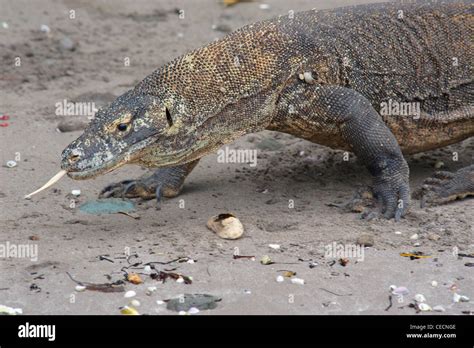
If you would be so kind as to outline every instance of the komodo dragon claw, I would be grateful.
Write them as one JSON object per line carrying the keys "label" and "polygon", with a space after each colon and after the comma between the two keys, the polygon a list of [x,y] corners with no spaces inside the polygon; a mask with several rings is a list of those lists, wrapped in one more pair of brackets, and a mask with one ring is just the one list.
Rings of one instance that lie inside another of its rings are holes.
{"label": "komodo dragon claw", "polygon": [[166,197],[170,198],[178,195],[182,188],[186,177],[196,165],[198,160],[195,161],[180,166],[165,168],[161,168],[157,170],[150,176],[135,180],[126,180],[106,186],[99,194],[99,198],[108,198],[112,197],[127,198],[140,198],[146,200],[156,198],[157,202],[157,207],[159,210],[162,197]]}
{"label": "komodo dragon claw", "polygon": [[420,205],[423,209],[426,205],[433,206],[448,203],[457,199],[462,199],[468,196],[474,196],[474,165],[472,165],[461,169],[456,172],[440,171],[434,173],[432,177],[426,179],[421,187],[415,192],[413,196],[420,199]]}

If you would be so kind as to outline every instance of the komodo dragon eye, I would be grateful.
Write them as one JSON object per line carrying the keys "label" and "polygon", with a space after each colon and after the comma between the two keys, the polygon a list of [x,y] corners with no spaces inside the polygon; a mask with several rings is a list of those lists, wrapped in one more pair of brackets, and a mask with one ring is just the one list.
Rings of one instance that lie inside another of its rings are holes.
{"label": "komodo dragon eye", "polygon": [[128,124],[124,123],[120,123],[117,125],[117,129],[122,132],[126,131],[128,128]]}

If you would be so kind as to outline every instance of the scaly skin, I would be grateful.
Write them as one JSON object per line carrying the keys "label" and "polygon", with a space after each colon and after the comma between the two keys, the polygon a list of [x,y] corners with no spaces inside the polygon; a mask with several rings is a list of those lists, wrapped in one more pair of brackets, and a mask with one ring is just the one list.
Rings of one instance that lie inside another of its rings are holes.
{"label": "scaly skin", "polygon": [[[150,178],[108,186],[101,195],[151,198],[178,194],[186,177],[200,158],[243,135],[267,129],[285,132],[323,145],[352,151],[363,161],[374,178],[374,190],[383,205],[385,216],[399,218],[406,213],[409,203],[409,170],[402,153],[410,154],[446,146],[474,135],[473,43],[474,7],[471,3],[429,4],[390,4],[360,6],[324,11],[307,11],[249,25],[213,43],[184,55],[157,70],[98,114],[81,136],[64,150],[62,166],[73,179],[88,179],[112,170],[127,163],[137,163],[150,168],[161,168]],[[420,113],[406,116],[381,115],[384,105],[391,101],[417,103]],[[461,191],[471,183],[456,185]]]}

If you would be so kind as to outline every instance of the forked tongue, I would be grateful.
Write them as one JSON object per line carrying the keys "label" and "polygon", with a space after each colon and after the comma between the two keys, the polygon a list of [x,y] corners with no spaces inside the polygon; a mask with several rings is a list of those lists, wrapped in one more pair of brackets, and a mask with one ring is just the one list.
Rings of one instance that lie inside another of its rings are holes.
{"label": "forked tongue", "polygon": [[29,194],[24,196],[25,199],[29,199],[30,198],[34,195],[48,188],[53,185],[58,181],[67,173],[65,170],[62,170],[59,172],[54,176],[45,184],[41,187],[35,191]]}

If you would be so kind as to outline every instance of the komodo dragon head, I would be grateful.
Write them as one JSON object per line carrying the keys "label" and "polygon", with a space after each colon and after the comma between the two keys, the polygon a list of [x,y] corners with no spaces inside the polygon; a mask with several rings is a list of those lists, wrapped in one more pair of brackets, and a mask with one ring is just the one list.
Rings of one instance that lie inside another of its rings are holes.
{"label": "komodo dragon head", "polygon": [[[160,167],[180,165],[197,159],[211,152],[245,134],[264,129],[270,121],[278,95],[278,82],[290,74],[284,69],[279,68],[281,58],[277,51],[273,50],[274,41],[262,39],[270,30],[256,30],[259,24],[250,33],[244,29],[233,33],[200,49],[188,53],[167,64],[147,77],[134,88],[116,99],[110,106],[100,110],[81,136],[63,151],[61,167],[74,179],[88,179],[111,171],[127,163],[134,163],[149,167]],[[255,47],[254,41],[266,43]]]}

